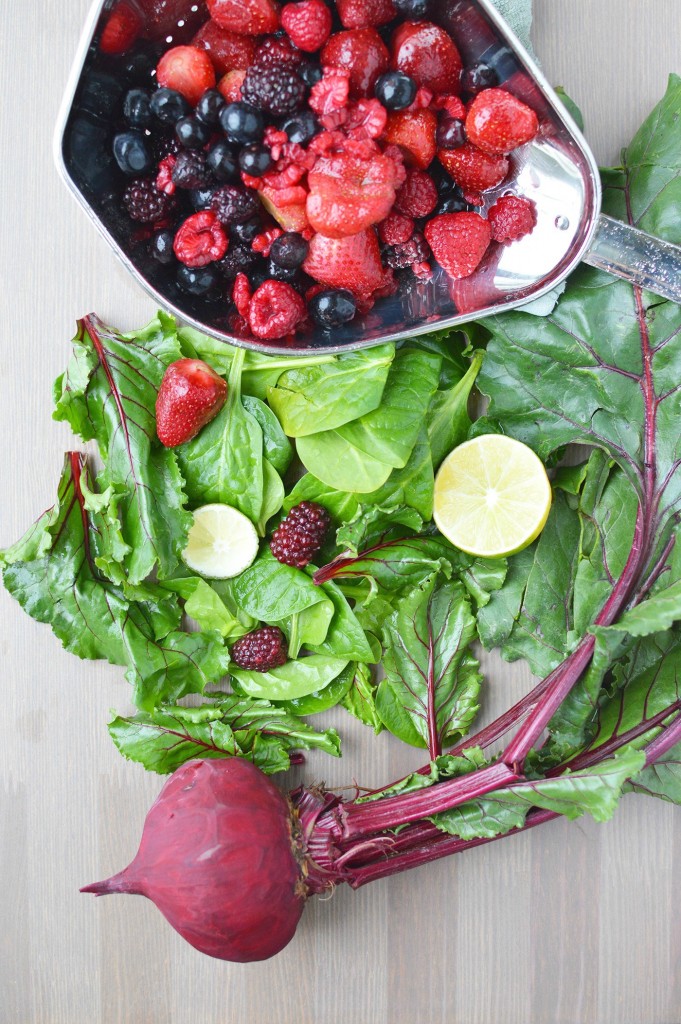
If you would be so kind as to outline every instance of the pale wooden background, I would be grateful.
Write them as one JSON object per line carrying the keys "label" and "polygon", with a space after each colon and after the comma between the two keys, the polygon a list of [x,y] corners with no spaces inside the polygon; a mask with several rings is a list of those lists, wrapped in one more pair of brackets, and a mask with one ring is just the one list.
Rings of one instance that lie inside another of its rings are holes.
{"label": "pale wooden background", "polygon": [[[295,942],[272,963],[234,967],[199,956],[177,936],[142,898],[94,900],[78,894],[78,886],[121,868],[133,855],[145,812],[160,787],[159,779],[121,761],[104,730],[109,707],[126,708],[126,685],[118,668],[78,661],[62,650],[47,627],[35,625],[4,592],[0,593],[3,725],[0,734],[0,1023],[5,1024],[233,1024],[670,1024],[681,1023],[681,815],[670,806],[629,796],[610,825],[556,823],[438,865],[309,906]],[[0,352],[1,545],[13,541],[53,498],[62,452],[70,443],[68,429],[51,421],[51,381],[64,367],[75,317],[93,309],[124,329],[142,324],[154,308],[121,268],[57,179],[50,156],[52,127],[88,1],[0,0],[2,239],[0,261],[4,338]],[[537,0],[535,45],[551,81],[567,87],[586,113],[587,133],[601,161],[612,161],[663,91],[668,71],[680,71],[681,0]],[[305,775],[342,786],[353,777],[372,786],[395,777],[422,759],[386,736],[378,738],[344,720],[345,757],[340,763],[312,756]],[[528,673],[491,660],[485,714],[501,711],[529,686]]]}

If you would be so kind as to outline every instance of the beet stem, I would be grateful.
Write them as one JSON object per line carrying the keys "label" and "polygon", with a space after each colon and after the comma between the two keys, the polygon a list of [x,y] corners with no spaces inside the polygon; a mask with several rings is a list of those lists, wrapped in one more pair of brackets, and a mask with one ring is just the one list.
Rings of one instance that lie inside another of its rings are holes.
{"label": "beet stem", "polygon": [[79,891],[82,893],[89,893],[99,896],[111,894],[133,894],[142,895],[144,894],[138,883],[131,879],[127,868],[105,880],[93,883],[83,887]]}

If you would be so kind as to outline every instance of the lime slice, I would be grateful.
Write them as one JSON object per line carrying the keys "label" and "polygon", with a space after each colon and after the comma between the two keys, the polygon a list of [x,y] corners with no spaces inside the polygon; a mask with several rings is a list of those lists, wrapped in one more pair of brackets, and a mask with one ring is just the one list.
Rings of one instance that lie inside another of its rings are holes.
{"label": "lime slice", "polygon": [[182,554],[182,558],[189,568],[203,576],[218,579],[224,579],[236,576],[252,564],[258,552],[258,537],[254,526],[244,514],[229,505],[216,503],[202,506],[193,512],[193,523],[189,531],[187,545]]}
{"label": "lime slice", "polygon": [[490,434],[480,436],[458,446],[444,460],[436,477],[434,497],[434,519],[441,533],[455,546],[470,554],[483,557],[502,557],[520,551],[537,538],[546,523],[551,505],[551,487],[543,463],[529,447],[507,436]]}

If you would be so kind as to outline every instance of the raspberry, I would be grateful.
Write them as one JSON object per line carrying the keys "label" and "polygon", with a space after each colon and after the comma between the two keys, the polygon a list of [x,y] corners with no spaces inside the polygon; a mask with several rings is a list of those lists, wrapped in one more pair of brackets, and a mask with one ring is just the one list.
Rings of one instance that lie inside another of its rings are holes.
{"label": "raspberry", "polygon": [[252,106],[276,116],[281,116],[292,113],[301,107],[306,93],[306,85],[291,68],[284,66],[270,67],[252,66],[247,72],[241,87],[242,98]]}
{"label": "raspberry", "polygon": [[414,218],[425,217],[435,209],[438,201],[438,193],[436,185],[430,176],[423,171],[415,170],[408,172],[406,180],[396,195],[395,208],[398,212]]}
{"label": "raspberry", "polygon": [[326,42],[331,32],[332,24],[332,15],[327,6],[320,0],[302,0],[302,2],[286,4],[281,13],[281,21],[283,27],[296,47],[308,53],[312,53],[320,49]]}
{"label": "raspberry", "polygon": [[172,197],[159,190],[152,179],[139,179],[131,184],[124,193],[123,201],[129,215],[133,220],[145,223],[153,223],[161,220],[168,216],[174,208],[175,203]]}
{"label": "raspberry", "polygon": [[177,188],[190,189],[202,188],[207,182],[208,178],[205,154],[201,152],[188,150],[178,153],[172,171],[172,181]]}
{"label": "raspberry", "polygon": [[489,211],[488,218],[492,228],[492,236],[495,241],[507,244],[519,240],[532,232],[537,222],[536,206],[532,201],[524,197],[508,195],[498,199],[496,204]]}
{"label": "raspberry", "polygon": [[236,274],[232,294],[232,299],[240,316],[246,319],[248,318],[252,297],[252,290],[249,279],[242,271]]}
{"label": "raspberry", "polygon": [[172,173],[176,163],[176,156],[169,155],[159,162],[157,176],[155,182],[157,189],[169,195],[173,195],[176,190],[176,186],[172,179]]}
{"label": "raspberry", "polygon": [[302,60],[302,55],[292,44],[288,37],[283,36],[266,36],[255,50],[255,56],[252,63],[264,67],[279,67],[283,65],[293,67],[299,65]]}
{"label": "raspberry", "polygon": [[201,267],[223,258],[229,245],[228,238],[214,211],[202,211],[188,217],[181,226],[175,237],[173,249],[178,260],[190,267]]}
{"label": "raspberry", "polygon": [[243,223],[257,215],[261,208],[258,200],[254,193],[238,187],[226,185],[215,191],[211,204],[211,208],[221,223],[226,226]]}
{"label": "raspberry", "polygon": [[384,261],[391,269],[402,269],[425,262],[431,258],[431,250],[422,232],[415,232],[407,242],[388,247],[383,254]]}
{"label": "raspberry", "polygon": [[286,663],[288,656],[286,641],[283,633],[278,627],[264,626],[251,632],[242,637],[233,644],[230,654],[232,662],[240,668],[247,670],[262,672],[267,672]]}
{"label": "raspberry", "polygon": [[348,73],[334,68],[329,68],[325,72],[321,80],[312,87],[309,101],[309,105],[314,112],[321,116],[326,115],[345,108],[348,101],[350,86],[350,78]]}
{"label": "raspberry", "polygon": [[270,279],[261,284],[253,294],[248,311],[248,321],[252,332],[255,336],[264,340],[274,340],[282,338],[293,332],[306,317],[306,306],[304,300],[290,284]]}
{"label": "raspberry", "polygon": [[381,241],[385,244],[391,246],[396,246],[408,242],[414,231],[414,219],[393,211],[389,215],[379,226],[378,230]]}
{"label": "raspberry", "polygon": [[253,252],[248,248],[244,246],[232,246],[221,260],[216,263],[217,268],[228,282],[234,280],[239,273],[246,273],[258,260],[257,254]]}
{"label": "raspberry", "polygon": [[330,515],[324,507],[314,502],[304,501],[292,508],[274,532],[270,544],[271,552],[278,561],[287,565],[301,568],[307,565],[314,556],[321,548],[331,523]]}

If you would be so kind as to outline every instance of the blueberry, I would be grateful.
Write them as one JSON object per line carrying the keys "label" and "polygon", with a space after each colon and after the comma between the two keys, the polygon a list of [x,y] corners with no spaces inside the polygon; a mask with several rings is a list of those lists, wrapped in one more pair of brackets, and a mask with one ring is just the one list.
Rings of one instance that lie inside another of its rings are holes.
{"label": "blueberry", "polygon": [[201,96],[196,107],[196,115],[203,123],[215,126],[219,123],[219,114],[226,104],[225,99],[217,89],[209,89]]}
{"label": "blueberry", "polygon": [[174,262],[175,258],[173,247],[174,236],[172,231],[163,230],[156,233],[152,238],[150,244],[151,255],[160,263],[165,265]]}
{"label": "blueberry", "polygon": [[175,133],[178,140],[186,149],[201,149],[209,140],[213,130],[207,125],[196,117],[192,116],[186,116],[177,121],[175,125]]}
{"label": "blueberry", "polygon": [[345,289],[321,291],[310,300],[308,306],[310,314],[319,325],[326,328],[339,326],[352,320],[356,313],[356,303],[352,294]]}
{"label": "blueberry", "polygon": [[268,266],[268,274],[269,278],[294,285],[298,282],[300,275],[298,268],[286,268],[279,265],[270,258]]}
{"label": "blueberry", "polygon": [[269,150],[262,144],[254,143],[242,148],[239,154],[239,165],[242,171],[254,177],[260,177],[266,173],[272,165],[272,158]]}
{"label": "blueberry", "polygon": [[158,62],[159,54],[146,50],[136,50],[125,56],[121,69],[121,73],[131,84],[152,85],[154,71]]}
{"label": "blueberry", "polygon": [[146,137],[140,132],[136,130],[131,130],[114,135],[113,146],[114,156],[121,170],[126,174],[133,176],[138,176],[150,173],[154,166],[154,161]]}
{"label": "blueberry", "polygon": [[476,208],[466,202],[464,198],[459,194],[453,194],[445,198],[439,203],[434,212],[433,216],[444,214],[472,211]]}
{"label": "blueberry", "polygon": [[304,61],[296,67],[296,71],[299,77],[310,87],[320,81],[323,76],[323,71],[321,65],[308,61]]}
{"label": "blueberry", "polygon": [[240,180],[237,160],[232,146],[226,140],[221,140],[213,145],[207,155],[206,164],[215,179],[220,182],[236,182]]}
{"label": "blueberry", "polygon": [[416,97],[417,89],[416,81],[401,71],[389,71],[378,78],[375,87],[375,97],[389,110],[402,110],[410,106]]}
{"label": "blueberry", "polygon": [[422,20],[428,18],[431,12],[431,4],[430,0],[393,0],[394,5],[399,15],[408,20]]}
{"label": "blueberry", "polygon": [[111,140],[109,129],[98,119],[84,112],[75,115],[69,122],[65,142],[65,154],[69,169],[79,183],[86,186],[98,196],[107,189],[114,188],[119,177],[119,172],[111,151]]}
{"label": "blueberry", "polygon": [[191,113],[191,108],[188,102],[182,94],[172,89],[161,88],[152,95],[151,102],[151,108],[154,115],[162,123],[174,125],[177,121]]}
{"label": "blueberry", "polygon": [[436,133],[436,141],[438,149],[451,150],[459,148],[464,145],[466,138],[463,121],[455,118],[445,118],[438,126]]}
{"label": "blueberry", "polygon": [[148,90],[140,88],[133,88],[125,95],[123,110],[125,119],[130,126],[140,128],[147,128],[152,123],[153,117],[151,106],[151,97]]}
{"label": "blueberry", "polygon": [[305,111],[287,119],[282,125],[282,129],[287,135],[290,142],[302,145],[308,142],[321,130],[321,126],[312,111]]}
{"label": "blueberry", "polygon": [[498,83],[498,76],[492,67],[484,63],[477,63],[465,69],[462,74],[461,79],[461,87],[463,92],[472,97],[484,89],[495,87]]}
{"label": "blueberry", "polygon": [[293,232],[287,232],[277,238],[272,244],[270,251],[270,259],[281,268],[292,269],[298,269],[306,259],[310,246],[300,234]]}
{"label": "blueberry", "polygon": [[454,181],[438,160],[434,160],[429,167],[427,172],[435,183],[438,191],[439,196],[444,197],[451,195],[458,187]]}
{"label": "blueberry", "polygon": [[220,123],[230,141],[244,144],[261,141],[264,134],[265,124],[263,116],[261,112],[248,104],[243,102],[233,102],[224,107],[220,113]]}
{"label": "blueberry", "polygon": [[245,222],[233,224],[231,229],[236,238],[242,242],[250,245],[258,234],[262,232],[262,225],[259,217],[253,217]]}
{"label": "blueberry", "polygon": [[204,267],[194,268],[183,265],[179,267],[177,274],[177,282],[181,289],[190,294],[201,297],[208,296],[215,288],[219,281],[219,275],[215,267],[210,264]]}
{"label": "blueberry", "polygon": [[79,108],[105,120],[109,121],[118,116],[123,88],[117,78],[105,71],[90,71],[84,78],[82,84],[78,101]]}
{"label": "blueberry", "polygon": [[189,191],[189,198],[193,209],[198,212],[210,209],[214,190],[211,188],[198,188]]}

